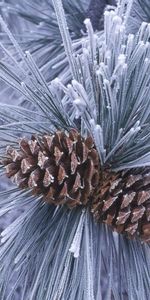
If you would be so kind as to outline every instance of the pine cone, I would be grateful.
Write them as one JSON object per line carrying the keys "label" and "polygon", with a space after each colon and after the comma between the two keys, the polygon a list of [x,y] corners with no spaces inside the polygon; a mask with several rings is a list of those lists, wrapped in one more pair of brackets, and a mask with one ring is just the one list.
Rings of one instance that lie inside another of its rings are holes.
{"label": "pine cone", "polygon": [[96,220],[100,222],[103,222],[109,225],[116,231],[119,233],[124,233],[131,238],[135,236],[139,236],[143,241],[148,242],[150,241],[150,169],[138,169],[136,170],[130,170],[123,172],[114,173],[107,170],[103,171],[103,177],[100,178],[100,183],[94,196],[94,201],[93,201],[91,210]]}
{"label": "pine cone", "polygon": [[77,131],[73,129],[68,135],[58,130],[54,135],[44,135],[41,137],[32,136],[32,140],[22,139],[19,144],[19,150],[9,147],[7,149],[7,158],[2,162],[6,167],[6,175],[21,188],[31,188],[34,194],[40,194],[44,196],[44,200],[49,203],[60,204],[67,204],[70,208],[79,205],[86,205],[93,193],[99,181],[99,160],[97,151],[95,150],[92,138],[83,139]]}
{"label": "pine cone", "polygon": [[115,173],[108,169],[101,169],[98,153],[91,137],[84,139],[76,130],[72,129],[68,135],[60,130],[53,135],[33,136],[31,140],[21,139],[19,145],[19,150],[9,147],[7,150],[7,157],[2,161],[6,168],[6,175],[10,178],[21,188],[30,188],[35,195],[42,195],[45,201],[56,205],[65,204],[71,208],[80,205],[87,205],[90,207],[95,219],[99,222],[103,222],[111,226],[114,231],[125,234],[130,238],[137,236],[146,242],[150,242],[150,169],[145,169],[129,170]]}

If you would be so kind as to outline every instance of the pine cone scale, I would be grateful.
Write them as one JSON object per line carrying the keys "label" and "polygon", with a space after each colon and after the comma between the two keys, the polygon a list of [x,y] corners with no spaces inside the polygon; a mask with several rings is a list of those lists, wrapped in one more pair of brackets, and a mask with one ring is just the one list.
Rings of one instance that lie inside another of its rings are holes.
{"label": "pine cone scale", "polygon": [[20,168],[21,168],[23,174],[26,174],[31,172],[36,166],[36,160],[32,157],[29,156],[29,157],[22,159]]}
{"label": "pine cone scale", "polygon": [[19,166],[20,168],[19,164],[14,163],[16,162],[13,162],[9,163],[6,167],[6,173],[8,177],[9,178],[10,178],[14,175],[19,171]]}

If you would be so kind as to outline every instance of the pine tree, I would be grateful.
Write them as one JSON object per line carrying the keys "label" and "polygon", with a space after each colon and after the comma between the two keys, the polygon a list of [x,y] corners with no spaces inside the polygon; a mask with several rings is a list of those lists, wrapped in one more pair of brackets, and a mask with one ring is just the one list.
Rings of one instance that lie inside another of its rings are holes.
{"label": "pine tree", "polygon": [[[5,104],[1,104],[0,147],[1,165],[0,170],[1,174],[6,174],[16,182],[7,189],[1,191],[0,216],[19,210],[20,214],[1,234],[0,265],[0,275],[1,299],[15,299],[18,290],[20,299],[80,299],[98,300],[103,299],[149,299],[149,239],[150,235],[149,222],[149,199],[150,149],[149,124],[150,120],[150,87],[149,80],[150,62],[149,25],[143,22],[137,34],[127,34],[130,4],[126,7],[126,1],[121,1],[115,11],[106,11],[104,17],[104,33],[94,32],[89,18],[84,21],[87,32],[79,41],[79,51],[71,40],[61,0],[55,0],[53,2],[66,56],[66,68],[61,77],[46,81],[42,73],[29,51],[24,52],[1,18],[1,25],[13,46],[12,54],[7,49],[6,38],[1,45],[6,57],[0,62],[0,78],[21,93],[30,105],[26,107]],[[122,208],[130,212],[127,219],[122,215],[123,222],[116,228],[118,213]],[[75,199],[71,193],[74,187],[80,196]],[[68,194],[72,199],[71,208],[67,201]],[[138,220],[138,226],[135,231],[131,228]],[[48,195],[50,184],[54,192]],[[113,233],[112,229],[116,230],[122,234]],[[103,212],[106,205],[107,215]],[[60,64],[63,56],[59,55]],[[130,231],[125,230],[130,225]],[[61,187],[63,190],[60,200]],[[63,188],[67,185],[67,192]],[[68,177],[72,179],[70,184]],[[141,242],[141,237],[145,242]]]}

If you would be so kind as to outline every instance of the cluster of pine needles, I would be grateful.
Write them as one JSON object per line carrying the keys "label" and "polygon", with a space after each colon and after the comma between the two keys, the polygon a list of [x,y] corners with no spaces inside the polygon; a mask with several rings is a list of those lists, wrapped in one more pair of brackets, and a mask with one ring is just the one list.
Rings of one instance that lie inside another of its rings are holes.
{"label": "cluster of pine needles", "polygon": [[127,300],[148,300],[150,288],[150,253],[149,249],[150,235],[150,56],[150,21],[148,1],[135,0],[101,1],[110,6],[102,5],[104,11],[99,13],[93,8],[101,7],[100,0],[87,1],[57,0],[30,1],[26,0],[8,0],[0,2],[0,38],[0,80],[1,89],[0,94],[0,174],[2,178],[0,197],[0,216],[2,220],[7,219],[9,224],[1,231],[0,256],[0,300]]}

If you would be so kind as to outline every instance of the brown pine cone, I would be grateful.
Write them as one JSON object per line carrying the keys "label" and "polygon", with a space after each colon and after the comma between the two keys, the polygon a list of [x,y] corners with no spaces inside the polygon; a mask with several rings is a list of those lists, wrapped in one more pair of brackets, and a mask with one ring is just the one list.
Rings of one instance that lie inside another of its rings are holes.
{"label": "brown pine cone", "polygon": [[100,183],[94,196],[91,210],[96,220],[100,222],[103,222],[109,225],[116,231],[119,233],[124,233],[131,238],[135,236],[139,236],[143,241],[148,242],[150,241],[150,169],[138,169],[136,170],[127,170],[129,171],[115,173],[108,170],[103,171],[103,175],[100,179]]}
{"label": "brown pine cone", "polygon": [[56,205],[65,204],[71,208],[80,205],[87,205],[90,207],[95,219],[99,222],[103,222],[111,226],[114,231],[126,234],[129,238],[137,236],[146,242],[150,242],[150,169],[145,169],[129,170],[115,173],[110,170],[105,168],[101,169],[98,153],[91,137],[84,139],[76,130],[72,129],[68,134],[58,130],[54,135],[33,136],[31,140],[25,139],[21,139],[19,145],[19,150],[9,147],[7,150],[7,157],[2,161],[6,168],[6,174],[21,188],[30,188],[35,195],[42,195],[45,201]]}
{"label": "brown pine cone", "polygon": [[6,167],[6,175],[10,178],[21,188],[31,188],[34,194],[40,194],[44,196],[44,200],[49,203],[60,204],[67,204],[70,208],[79,205],[86,205],[93,193],[99,181],[99,160],[97,151],[95,150],[92,138],[83,139],[79,133],[76,130],[72,129],[69,134],[59,131],[52,135],[44,135],[41,137],[34,137],[30,140],[26,139],[21,139],[19,146],[19,150],[9,147],[7,149],[7,157],[3,161],[3,163]]}

